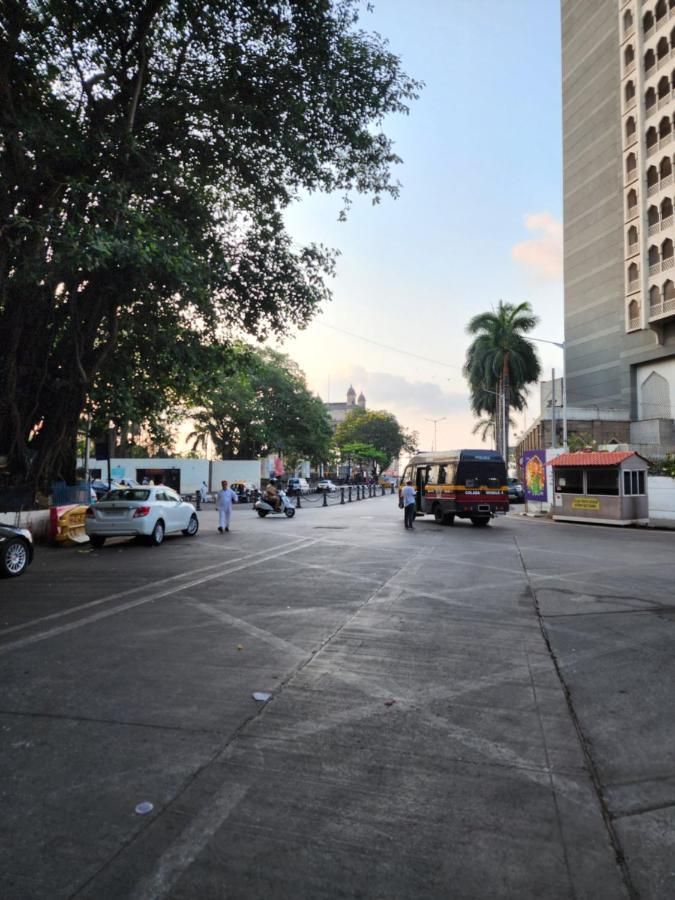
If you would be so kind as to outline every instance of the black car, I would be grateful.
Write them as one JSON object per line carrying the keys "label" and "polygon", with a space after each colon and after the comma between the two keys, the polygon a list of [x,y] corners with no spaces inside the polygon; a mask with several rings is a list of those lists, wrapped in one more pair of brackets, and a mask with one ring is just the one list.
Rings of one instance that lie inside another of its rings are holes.
{"label": "black car", "polygon": [[0,524],[0,576],[9,577],[15,577],[23,573],[33,559],[33,542],[31,533],[26,529]]}

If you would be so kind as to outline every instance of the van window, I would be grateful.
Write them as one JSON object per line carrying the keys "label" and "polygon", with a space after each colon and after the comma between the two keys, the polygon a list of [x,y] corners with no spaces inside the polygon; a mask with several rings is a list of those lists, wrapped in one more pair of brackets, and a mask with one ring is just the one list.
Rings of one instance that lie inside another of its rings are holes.
{"label": "van window", "polygon": [[428,468],[427,473],[426,482],[433,484],[439,484],[439,466],[432,466]]}

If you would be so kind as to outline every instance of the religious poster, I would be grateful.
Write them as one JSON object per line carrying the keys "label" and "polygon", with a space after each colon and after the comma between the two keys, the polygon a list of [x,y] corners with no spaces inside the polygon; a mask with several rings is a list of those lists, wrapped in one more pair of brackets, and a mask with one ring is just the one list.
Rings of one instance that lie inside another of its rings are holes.
{"label": "religious poster", "polygon": [[547,492],[545,462],[545,451],[541,450],[530,450],[523,453],[522,461],[523,471],[525,500],[530,501],[546,502],[547,498]]}

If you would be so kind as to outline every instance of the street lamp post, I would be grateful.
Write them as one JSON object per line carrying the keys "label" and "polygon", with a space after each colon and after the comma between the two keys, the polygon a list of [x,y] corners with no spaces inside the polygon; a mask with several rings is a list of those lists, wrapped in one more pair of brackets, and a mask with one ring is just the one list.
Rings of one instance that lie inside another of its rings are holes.
{"label": "street lamp post", "polygon": [[[489,393],[497,397],[499,403],[502,421],[501,438],[503,454],[505,462],[508,468],[508,444],[506,418],[506,414],[505,391],[493,391],[482,386],[480,390],[486,393]],[[497,432],[496,425],[497,421],[496,408],[495,410],[495,443],[498,444],[497,437]]]}
{"label": "street lamp post", "polygon": [[[537,342],[550,344],[560,348],[563,352],[562,387],[562,409],[563,431],[563,448],[567,447],[568,430],[567,425],[567,401],[566,378],[565,352],[566,346],[566,341],[560,342],[531,337],[529,339]],[[553,384],[553,397],[555,397],[555,388]]]}
{"label": "street lamp post", "polygon": [[432,452],[436,450],[437,423],[444,420],[448,417],[441,417],[436,419],[430,418],[425,418],[426,421],[433,422],[434,426],[434,436],[432,448]]}

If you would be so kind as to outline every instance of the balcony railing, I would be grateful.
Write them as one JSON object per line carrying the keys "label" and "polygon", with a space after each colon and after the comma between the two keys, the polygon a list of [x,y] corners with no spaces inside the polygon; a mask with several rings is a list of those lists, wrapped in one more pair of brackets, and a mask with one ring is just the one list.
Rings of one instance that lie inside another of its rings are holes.
{"label": "balcony railing", "polygon": [[657,220],[657,222],[650,224],[648,228],[648,236],[652,236],[660,231],[660,224]]}
{"label": "balcony railing", "polygon": [[626,219],[626,222],[630,222],[638,217],[639,213],[639,210],[637,206],[633,206],[628,208]]}
{"label": "balcony railing", "polygon": [[658,99],[657,107],[660,111],[671,102],[671,92],[663,96]]}
{"label": "balcony railing", "polygon": [[672,131],[662,137],[659,137],[658,145],[659,149],[667,145],[672,142],[673,137]]}
{"label": "balcony railing", "polygon": [[637,132],[634,132],[626,137],[625,150],[627,150],[633,146],[637,143]]}
{"label": "balcony railing", "polygon": [[[625,64],[624,72],[624,76],[627,76],[632,73],[635,69],[635,61],[634,59],[629,62]],[[647,75],[647,70],[644,74]]]}
{"label": "balcony railing", "polygon": [[651,117],[654,113],[658,111],[658,102],[654,101],[650,106],[646,107],[645,114],[645,119]]}
{"label": "balcony railing", "polygon": [[[645,71],[644,73],[646,78],[650,77],[651,74],[656,71],[656,60],[650,65],[645,67]],[[635,64],[633,59],[630,63],[626,64],[624,74],[626,75],[630,74],[633,70]]]}
{"label": "balcony railing", "polygon": [[640,327],[640,319],[639,314],[637,317],[629,318],[628,323],[628,330],[634,330]]}
{"label": "balcony railing", "polygon": [[654,303],[650,302],[649,319],[652,320],[652,319],[675,314],[675,297],[667,298]]}
{"label": "balcony railing", "polygon": [[661,270],[661,262],[659,261],[649,265],[649,275],[652,276],[658,274]]}
{"label": "balcony railing", "polygon": [[625,106],[624,112],[627,113],[636,107],[636,97],[634,96],[626,101]]}
{"label": "balcony railing", "polygon": [[660,190],[670,185],[673,181],[673,174],[672,172],[668,174],[663,176],[660,181]]}
{"label": "balcony railing", "polygon": [[634,24],[631,24],[625,32],[623,38],[624,41],[627,40],[632,37],[635,33],[635,28]]}
{"label": "balcony railing", "polygon": [[639,279],[638,278],[628,281],[627,289],[628,287],[628,294],[633,293],[637,291],[639,287]]}
{"label": "balcony railing", "polygon": [[662,272],[672,268],[675,262],[675,257],[671,256],[666,258],[662,260],[661,266]]}
{"label": "balcony railing", "polygon": [[625,186],[628,186],[635,182],[638,178],[638,170],[639,169],[635,168],[627,172],[626,177]]}
{"label": "balcony railing", "polygon": [[673,224],[673,214],[661,219],[661,229],[670,228]]}
{"label": "balcony railing", "polygon": [[627,252],[627,257],[629,258],[638,254],[640,247],[639,241],[637,241],[628,245]]}
{"label": "balcony railing", "polygon": [[650,197],[659,192],[660,188],[660,184],[657,180],[655,183],[648,185],[647,192],[647,197]]}
{"label": "balcony railing", "polygon": [[652,156],[655,152],[657,152],[659,148],[658,141],[656,141],[652,144],[647,146],[647,155],[648,157]]}
{"label": "balcony railing", "polygon": [[655,29],[655,25],[653,23],[648,29],[644,31],[643,39],[646,40],[654,33]]}

